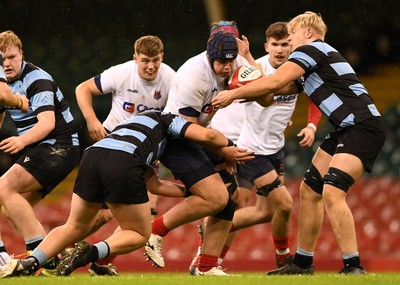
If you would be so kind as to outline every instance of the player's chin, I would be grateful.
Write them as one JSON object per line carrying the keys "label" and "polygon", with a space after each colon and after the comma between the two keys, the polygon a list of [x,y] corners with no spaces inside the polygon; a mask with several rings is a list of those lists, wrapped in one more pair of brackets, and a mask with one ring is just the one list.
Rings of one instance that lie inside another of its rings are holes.
{"label": "player's chin", "polygon": [[220,74],[218,74],[222,77],[230,77],[231,76],[231,72],[223,72]]}
{"label": "player's chin", "polygon": [[154,73],[150,74],[145,74],[145,78],[144,79],[148,81],[152,81],[155,80],[155,79],[157,75],[157,73]]}

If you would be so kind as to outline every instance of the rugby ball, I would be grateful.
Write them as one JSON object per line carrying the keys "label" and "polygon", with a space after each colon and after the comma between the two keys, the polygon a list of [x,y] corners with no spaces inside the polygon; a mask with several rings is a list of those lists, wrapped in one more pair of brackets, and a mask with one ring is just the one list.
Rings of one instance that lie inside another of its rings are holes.
{"label": "rugby ball", "polygon": [[239,66],[234,72],[230,78],[228,82],[228,89],[233,89],[239,87],[238,83],[239,84],[241,85],[245,85],[248,83],[258,79],[262,77],[262,72],[258,69],[252,66]]}

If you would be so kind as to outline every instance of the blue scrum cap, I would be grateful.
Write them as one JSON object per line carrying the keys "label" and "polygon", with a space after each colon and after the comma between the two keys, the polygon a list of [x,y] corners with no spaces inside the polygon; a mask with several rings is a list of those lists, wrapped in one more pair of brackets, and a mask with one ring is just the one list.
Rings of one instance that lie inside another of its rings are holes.
{"label": "blue scrum cap", "polygon": [[223,61],[228,60],[232,60],[236,58],[238,54],[238,45],[236,39],[234,35],[230,33],[222,31],[218,31],[210,36],[207,45],[207,54],[211,64],[217,59]]}

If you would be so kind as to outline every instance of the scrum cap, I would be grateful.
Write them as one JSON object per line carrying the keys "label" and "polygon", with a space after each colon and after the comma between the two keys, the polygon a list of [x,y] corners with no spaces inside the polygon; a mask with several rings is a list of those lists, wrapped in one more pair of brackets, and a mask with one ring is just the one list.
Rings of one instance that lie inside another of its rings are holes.
{"label": "scrum cap", "polygon": [[238,54],[238,45],[236,39],[234,35],[230,33],[222,31],[218,31],[210,36],[207,45],[207,54],[211,64],[213,64],[214,60],[219,60],[223,61],[228,60],[232,60],[236,58]]}

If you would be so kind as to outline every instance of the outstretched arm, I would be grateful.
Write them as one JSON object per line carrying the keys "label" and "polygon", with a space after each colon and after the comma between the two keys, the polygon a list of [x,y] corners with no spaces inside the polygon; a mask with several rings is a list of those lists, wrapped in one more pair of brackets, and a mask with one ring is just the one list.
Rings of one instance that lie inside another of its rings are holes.
{"label": "outstretched arm", "polygon": [[213,129],[205,128],[197,124],[191,124],[187,129],[184,135],[185,138],[195,141],[207,147],[209,147],[219,151],[220,154],[228,161],[232,163],[238,163],[250,160],[254,158],[254,152],[247,151],[246,149],[242,149],[235,146],[232,141],[226,138],[223,134],[218,131]]}
{"label": "outstretched arm", "polygon": [[276,92],[298,78],[304,74],[304,70],[296,64],[289,61],[278,68],[275,73],[269,76],[264,77],[247,84],[239,88],[231,90],[226,90],[219,92],[217,96],[212,99],[212,103],[215,107],[220,108],[226,107],[234,101],[238,99],[255,100],[259,99],[267,94]]}

